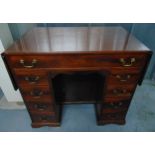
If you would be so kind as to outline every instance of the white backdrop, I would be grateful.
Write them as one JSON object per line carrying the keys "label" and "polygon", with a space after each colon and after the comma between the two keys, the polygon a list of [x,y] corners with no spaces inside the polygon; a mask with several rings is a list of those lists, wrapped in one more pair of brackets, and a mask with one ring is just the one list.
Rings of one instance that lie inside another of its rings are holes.
{"label": "white backdrop", "polygon": [[[19,102],[23,101],[23,100],[19,91],[20,90],[15,91],[13,87],[12,83],[9,76],[3,61],[2,57],[0,56],[0,86],[8,102]],[[4,51],[4,49],[3,45],[1,41],[1,38],[0,41],[0,54]]]}

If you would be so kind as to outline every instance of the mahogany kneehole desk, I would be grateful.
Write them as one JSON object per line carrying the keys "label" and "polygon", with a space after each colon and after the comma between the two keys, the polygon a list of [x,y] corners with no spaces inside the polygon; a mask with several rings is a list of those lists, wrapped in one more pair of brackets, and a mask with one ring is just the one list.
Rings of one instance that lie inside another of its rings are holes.
{"label": "mahogany kneehole desk", "polygon": [[35,28],[24,35],[21,39],[16,42],[2,54],[2,56],[7,68],[15,90],[19,89],[21,93],[32,121],[32,127],[51,126],[60,126],[62,109],[64,104],[93,103],[95,107],[97,122],[100,125],[112,123],[119,124],[124,124],[126,115],[137,84],[141,84],[152,53],[148,48],[121,27],[68,27],[64,28]]}

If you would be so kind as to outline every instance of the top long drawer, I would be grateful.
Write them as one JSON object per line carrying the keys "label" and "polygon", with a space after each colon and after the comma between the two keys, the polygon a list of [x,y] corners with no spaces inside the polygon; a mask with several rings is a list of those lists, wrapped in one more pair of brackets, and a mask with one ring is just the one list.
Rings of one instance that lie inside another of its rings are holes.
{"label": "top long drawer", "polygon": [[147,60],[147,53],[142,53],[144,52],[138,53],[133,53],[127,52],[129,53],[123,52],[125,53],[119,53],[93,54],[69,54],[63,55],[59,54],[51,55],[7,55],[8,62],[10,63],[11,67],[16,68],[66,68],[85,67],[99,67],[103,68],[116,67],[127,67],[125,68],[131,67],[135,67],[142,68],[145,64]]}

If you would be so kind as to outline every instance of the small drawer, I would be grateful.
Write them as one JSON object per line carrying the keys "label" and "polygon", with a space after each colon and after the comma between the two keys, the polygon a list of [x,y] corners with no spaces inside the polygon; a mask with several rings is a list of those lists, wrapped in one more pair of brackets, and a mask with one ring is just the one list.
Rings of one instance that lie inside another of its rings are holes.
{"label": "small drawer", "polygon": [[21,88],[21,92],[23,97],[26,102],[34,102],[36,101],[52,103],[53,101],[53,97],[51,93],[51,91],[50,91],[48,86],[34,86],[32,87],[23,87]]}
{"label": "small drawer", "polygon": [[137,83],[139,79],[139,75],[137,74],[123,73],[120,73],[116,74],[111,74],[108,78],[107,82],[110,84],[134,84],[132,83],[136,84],[137,84]]}
{"label": "small drawer", "polygon": [[31,114],[32,123],[33,122],[44,123],[46,123],[50,122],[48,123],[53,122],[57,122],[56,116],[52,115],[43,114],[41,115],[37,114],[39,115],[35,114],[36,115],[32,114],[34,115]]}
{"label": "small drawer", "polygon": [[47,114],[55,114],[54,109],[54,105],[50,104],[51,103],[47,103],[41,102],[43,103],[39,102],[35,103],[36,102],[30,102],[32,103],[27,103],[27,106],[31,113],[36,114],[41,114],[39,113],[44,114],[42,113]]}
{"label": "small drawer", "polygon": [[126,98],[128,99],[132,96],[134,89],[135,91],[135,86],[137,85],[133,84],[135,85],[130,84],[132,85],[120,85],[122,86],[118,85],[108,85],[108,87],[105,94],[105,99],[106,97],[109,98],[109,97],[120,98],[120,100],[122,96],[125,100]]}
{"label": "small drawer", "polygon": [[102,120],[121,120],[125,118],[126,114],[126,112],[113,112],[115,113],[110,113],[102,114],[101,117]]}
{"label": "small drawer", "polygon": [[48,79],[46,71],[45,71],[38,69],[29,70],[25,69],[14,69],[15,75],[17,81],[20,86],[34,85],[38,84],[36,85],[48,85]]}
{"label": "small drawer", "polygon": [[109,103],[104,103],[102,106],[102,114],[107,113],[122,112],[124,112],[128,110],[129,103],[119,102],[107,102]]}
{"label": "small drawer", "polygon": [[107,109],[105,108],[110,109],[116,109],[114,110],[125,108],[126,109],[129,105],[129,100],[122,100],[118,101],[105,102],[102,104],[102,108]]}
{"label": "small drawer", "polygon": [[130,102],[130,100],[122,100],[121,98],[121,100],[117,98],[118,99],[112,98],[106,98],[104,103],[101,106],[101,114],[104,120],[105,119],[119,119],[125,116],[128,110]]}

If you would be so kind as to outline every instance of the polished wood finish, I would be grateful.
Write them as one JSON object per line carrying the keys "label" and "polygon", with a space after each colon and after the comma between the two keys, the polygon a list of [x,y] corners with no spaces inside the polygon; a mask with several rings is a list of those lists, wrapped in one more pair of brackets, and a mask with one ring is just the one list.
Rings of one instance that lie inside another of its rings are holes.
{"label": "polished wood finish", "polygon": [[35,28],[24,35],[21,39],[16,42],[2,54],[4,60],[11,78],[14,85],[15,89],[19,88],[20,90],[32,120],[32,127],[51,126],[60,126],[62,105],[68,103],[78,103],[85,102],[95,104],[97,122],[99,125],[113,123],[120,124],[124,124],[126,115],[133,95],[137,85],[141,83],[151,57],[151,51],[143,44],[130,34],[120,27],[71,27],[64,28]]}
{"label": "polished wood finish", "polygon": [[41,69],[38,69],[34,70],[36,69],[31,70],[27,69],[29,70],[18,69],[14,69],[15,74],[17,78],[16,78],[18,82],[18,84],[22,87],[26,87],[28,85],[32,86],[37,85],[48,85],[48,81],[47,80],[48,76],[48,72]]}
{"label": "polished wood finish", "polygon": [[[20,55],[16,55],[12,56],[8,55],[8,60],[14,68],[30,68],[28,67],[37,68],[68,68],[71,66],[76,68],[85,67],[98,67],[103,66],[104,68],[115,67],[113,68],[120,67],[124,67],[128,68],[131,67],[141,69],[139,68],[144,67],[146,59],[147,52],[139,53],[141,54],[134,52],[128,52],[124,53],[120,52],[110,52],[104,52],[104,54],[102,53],[84,53],[78,54],[80,53],[58,54],[51,54],[53,53],[48,54],[48,58],[45,54],[39,54],[39,56],[36,54],[32,54],[34,55],[27,54],[26,56],[22,54]],[[128,65],[133,57],[134,58],[135,58],[135,62],[129,66],[125,66],[121,61],[121,59],[124,59]],[[24,65],[19,61],[24,60]],[[33,64],[34,59],[35,60],[37,60],[35,64]],[[65,57],[66,57],[66,59],[62,59]]]}
{"label": "polished wood finish", "polygon": [[53,114],[54,116],[55,112],[53,106],[49,103],[44,101],[42,102],[39,101],[39,103],[37,102],[38,103],[34,102],[29,102],[28,107],[32,114],[33,113],[36,114],[34,113],[39,114]]}
{"label": "polished wood finish", "polygon": [[20,53],[29,54],[27,53],[34,54],[42,54],[42,53],[46,54],[53,53],[51,54],[58,53],[86,53],[84,52],[93,53],[97,53],[101,51],[116,51],[114,52],[121,51],[148,51],[149,49],[143,44],[130,34],[122,28],[120,27],[79,27],[81,28],[75,27],[56,27],[54,28],[35,28],[28,32],[18,41],[13,44],[6,52],[7,53],[19,54]]}

